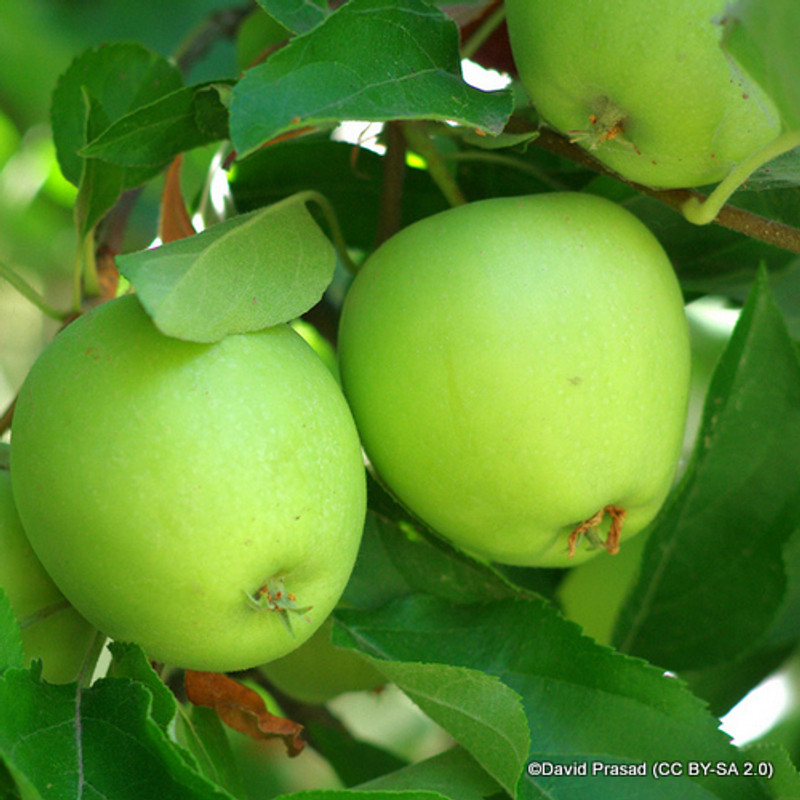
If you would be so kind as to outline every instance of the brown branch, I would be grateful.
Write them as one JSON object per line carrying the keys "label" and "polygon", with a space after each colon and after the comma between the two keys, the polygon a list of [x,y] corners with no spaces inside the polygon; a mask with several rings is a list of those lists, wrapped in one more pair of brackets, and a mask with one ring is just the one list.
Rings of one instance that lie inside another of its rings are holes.
{"label": "brown branch", "polygon": [[234,38],[242,21],[258,7],[253,2],[248,2],[243,5],[213,13],[191,37],[175,56],[176,63],[182,74],[186,76],[197,62],[201,60],[216,43],[221,40]]}
{"label": "brown branch", "polygon": [[383,162],[383,176],[379,209],[379,216],[375,244],[376,248],[399,230],[402,223],[402,198],[405,175],[406,142],[399,122],[389,122],[385,129],[387,147]]}
{"label": "brown branch", "polygon": [[[568,139],[552,130],[542,128],[533,143],[549,152],[567,158],[601,174],[608,175],[655,199],[679,212],[686,201],[692,197],[704,200],[704,195],[692,189],[681,189],[659,190],[627,180],[603,165],[582,148],[572,143]],[[776,221],[730,205],[725,205],[713,223],[749,237],[800,255],[800,229]]]}
{"label": "brown branch", "polygon": [[11,428],[12,421],[16,402],[16,396],[14,399],[0,418],[0,435],[1,435]]}

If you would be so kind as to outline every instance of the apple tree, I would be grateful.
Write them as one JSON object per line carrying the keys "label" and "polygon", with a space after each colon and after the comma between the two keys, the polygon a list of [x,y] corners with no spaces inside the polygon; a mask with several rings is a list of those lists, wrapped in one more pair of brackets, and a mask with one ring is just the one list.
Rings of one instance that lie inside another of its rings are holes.
{"label": "apple tree", "polygon": [[[653,3],[531,0],[273,0],[62,4],[43,0],[4,7],[0,36],[0,621],[0,798],[375,799],[405,800],[688,798],[727,800],[800,798],[800,360],[800,61],[800,9],[794,0],[662,0]],[[770,679],[790,697],[766,728],[732,739],[728,715]]]}

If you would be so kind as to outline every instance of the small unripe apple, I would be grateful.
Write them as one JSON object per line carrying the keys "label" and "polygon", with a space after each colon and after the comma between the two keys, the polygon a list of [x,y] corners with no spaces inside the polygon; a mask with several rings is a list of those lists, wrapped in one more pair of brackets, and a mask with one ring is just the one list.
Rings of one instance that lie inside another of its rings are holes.
{"label": "small unripe apple", "polygon": [[322,704],[345,692],[377,689],[387,682],[383,675],[379,672],[363,657],[354,651],[335,647],[332,642],[332,624],[329,620],[321,626],[314,635],[301,646],[283,657],[259,667],[262,674],[278,689],[291,697],[306,703]]}
{"label": "small unripe apple", "polygon": [[359,440],[347,405],[335,379],[309,346],[288,325],[225,338],[213,344],[197,344],[162,335],[132,295],[99,306],[64,329],[36,361],[20,392],[13,423],[11,455],[15,501],[34,550],[68,600],[109,637],[141,644],[150,658],[193,669],[223,671],[250,668],[283,655],[309,638],[336,605],[349,577],[360,542],[365,511],[365,475]]}
{"label": "small unripe apple", "polygon": [[401,231],[372,254],[356,277],[345,300],[339,338],[342,383],[372,465],[391,491],[425,523],[463,549],[502,563],[533,566],[571,566],[594,556],[602,539],[613,553],[620,522],[623,541],[651,522],[670,489],[681,447],[689,386],[690,355],[683,300],[675,274],[661,246],[643,224],[623,208],[599,197],[568,192],[474,202],[427,218]]}
{"label": "small unripe apple", "polygon": [[635,0],[553,2],[549,0],[506,0],[507,20],[512,50],[521,80],[543,121],[592,151],[598,159],[625,178],[650,186],[667,188],[697,186],[719,181],[738,163],[776,137],[780,131],[779,116],[767,94],[740,72],[733,71],[720,46],[721,26],[713,21],[724,12],[724,0],[663,0],[645,3]]}
{"label": "small unripe apple", "polygon": [[31,659],[42,659],[42,678],[53,683],[65,683],[75,680],[95,640],[97,632],[67,601],[53,582],[34,553],[25,534],[14,503],[9,471],[0,468],[0,586],[8,597],[20,627],[24,653]]}

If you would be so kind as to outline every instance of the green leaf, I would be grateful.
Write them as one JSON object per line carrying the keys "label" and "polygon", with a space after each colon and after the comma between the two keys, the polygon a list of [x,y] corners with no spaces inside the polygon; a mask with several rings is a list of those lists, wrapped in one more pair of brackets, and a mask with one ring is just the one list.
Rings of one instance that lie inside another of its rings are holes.
{"label": "green leaf", "polygon": [[[393,791],[373,791],[325,789],[321,790],[309,790],[296,792],[286,795],[281,795],[273,800],[448,800],[448,796],[435,792],[423,790],[413,790],[397,792]],[[452,800],[460,800],[460,798],[452,798]]]}
{"label": "green leaf", "polygon": [[661,512],[647,543],[638,580],[619,618],[615,638],[619,648],[676,671],[711,667],[752,649],[765,636],[782,605],[788,587],[782,551],[800,525],[797,491],[800,480],[800,365],[782,318],[769,294],[766,277],[762,272],[711,381],[693,462],[670,503]]}
{"label": "green leaf", "polygon": [[[441,664],[470,668],[498,678],[521,697],[532,741],[527,761],[587,764],[602,763],[632,764],[705,760],[742,764],[743,756],[718,729],[718,722],[678,680],[665,676],[661,670],[594,643],[545,603],[537,600],[500,601],[477,606],[455,606],[434,598],[414,596],[374,611],[340,610],[336,615],[360,650],[381,659],[412,663]],[[720,776],[688,774],[660,781],[650,777],[533,776],[529,778],[522,764],[518,776],[519,797],[573,800],[589,797],[600,800],[624,797],[693,798],[736,800],[766,798],[770,795],[758,780],[741,776],[734,781]],[[498,752],[496,733],[487,731],[486,737],[471,743],[470,752],[485,769]],[[451,708],[458,709],[459,697],[465,709],[474,700],[470,685],[461,694],[454,683],[448,696]],[[447,730],[453,711],[441,712],[432,704],[427,711]],[[492,702],[494,694],[489,686],[480,702],[484,708]],[[378,668],[387,669],[386,661],[376,661]]]}
{"label": "green leaf", "polygon": [[[86,110],[84,94],[92,99],[92,113],[103,112],[105,125],[89,125],[91,138],[96,138],[101,132],[97,127],[106,127],[135,109],[148,105],[181,87],[182,80],[178,69],[163,58],[137,43],[115,43],[87,50],[75,59],[59,80],[52,97],[51,120],[59,165],[65,177],[77,186],[80,182],[83,170],[83,158],[79,154],[87,142]],[[140,183],[151,171],[126,174],[124,184],[129,188]]]}
{"label": "green leaf", "polygon": [[359,786],[359,790],[384,790],[397,791],[419,789],[439,792],[443,795],[461,800],[483,800],[495,796],[504,796],[500,787],[477,763],[463,748],[456,746],[442,753],[382,776]]}
{"label": "green leaf", "polygon": [[792,130],[800,130],[800,62],[797,58],[797,44],[800,39],[800,5],[794,0],[740,0],[726,11],[726,26],[723,38],[723,47],[769,95],[778,108],[785,128]]}
{"label": "green leaf", "polygon": [[788,800],[792,798],[800,798],[800,775],[785,750],[781,746],[773,744],[756,744],[744,748],[745,757],[753,764],[755,769],[760,769],[765,773],[769,773],[769,786],[773,797]]}
{"label": "green leaf", "polygon": [[[315,750],[326,759],[346,787],[351,787],[405,767],[407,762],[373,744],[356,739],[343,729],[333,726],[310,721],[305,727]],[[407,787],[411,788],[426,788],[424,787]]]}
{"label": "green leaf", "polygon": [[320,24],[327,16],[325,4],[312,0],[257,0],[260,6],[286,28],[294,33],[304,33]]}
{"label": "green leaf", "polygon": [[81,151],[82,156],[101,160],[128,167],[159,167],[181,153],[228,137],[227,110],[220,96],[220,91],[230,91],[227,86],[216,83],[206,83],[179,89],[145,106],[139,107],[108,126]]}
{"label": "green leaf", "polygon": [[214,783],[221,786],[238,798],[245,796],[238,764],[225,728],[215,709],[193,705],[178,718],[175,733],[175,739],[193,755],[199,771]]}
{"label": "green leaf", "polygon": [[[104,163],[95,159],[83,159],[78,194],[75,206],[75,216],[78,232],[81,238],[86,237],[103,217],[113,206],[126,187],[126,169],[118,166]],[[86,112],[86,138],[91,138],[96,132],[105,128],[107,124],[107,118],[98,101],[84,92],[83,96]]]}
{"label": "green leaf", "polygon": [[452,735],[507,792],[512,793],[529,748],[530,736],[519,696],[494,676],[470,668],[440,664],[400,663],[396,661],[374,660],[374,665],[407,694],[424,712]]}
{"label": "green leaf", "polygon": [[268,208],[238,216],[213,226],[199,234],[149,250],[118,257],[117,262],[121,271],[133,284],[142,303],[160,330],[166,335],[197,342],[214,342],[230,334],[258,330],[291,320],[306,311],[317,302],[331,280],[336,260],[334,248],[312,217],[305,204],[310,195],[299,195]]}
{"label": "green leaf", "polygon": [[152,798],[169,798],[175,800],[233,800],[232,796],[200,775],[186,760],[182,751],[174,745],[150,715],[152,696],[143,684],[125,679],[104,679],[83,691],[75,685],[51,685],[39,681],[28,671],[8,670],[0,678],[0,754],[14,777],[46,798],[56,800],[73,800],[77,797],[90,798],[112,797],[116,800],[142,800]]}
{"label": "green leaf", "polygon": [[127,678],[137,681],[145,686],[152,696],[151,717],[165,733],[173,722],[178,712],[178,707],[175,697],[154,671],[143,650],[138,645],[116,642],[112,642],[107,646],[112,655],[112,662],[108,673],[110,677]]}
{"label": "green leaf", "polygon": [[27,661],[22,644],[19,626],[7,595],[0,586],[0,673],[7,668],[24,667]]}
{"label": "green leaf", "polygon": [[240,157],[282,133],[308,126],[329,125],[348,119],[378,121],[424,118],[438,120],[451,120],[495,134],[500,133],[511,111],[511,95],[507,92],[486,93],[470,87],[461,77],[456,25],[441,12],[421,0],[349,0],[313,31],[292,40],[264,63],[248,71],[234,89],[231,110],[231,135]]}

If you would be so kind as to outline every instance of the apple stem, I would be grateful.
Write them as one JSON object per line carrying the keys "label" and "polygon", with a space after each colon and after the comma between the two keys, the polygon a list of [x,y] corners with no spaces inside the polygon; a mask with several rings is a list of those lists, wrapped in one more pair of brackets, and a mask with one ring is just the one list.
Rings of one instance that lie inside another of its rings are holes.
{"label": "apple stem", "polygon": [[18,274],[0,261],[0,278],[4,279],[24,297],[28,300],[47,316],[62,323],[69,316],[71,312],[63,312],[49,305],[39,293]]}
{"label": "apple stem", "polygon": [[714,189],[704,200],[694,197],[689,198],[681,207],[682,214],[689,222],[699,225],[709,224],[714,220],[736,190],[759,168],[773,159],[800,146],[800,129],[783,133],[740,163]]}
{"label": "apple stem", "polygon": [[444,158],[433,143],[426,130],[419,123],[408,121],[402,124],[402,130],[408,146],[425,161],[427,170],[431,177],[450,205],[453,207],[465,204],[466,200],[450,170]]}
{"label": "apple stem", "polygon": [[[610,555],[616,555],[619,551],[620,536],[627,512],[623,507],[609,505],[604,507],[574,528],[568,539],[569,559],[574,556],[581,537],[585,534],[594,547],[603,546]],[[605,543],[598,538],[595,530],[602,522],[607,512],[611,518],[611,525]]]}
{"label": "apple stem", "polygon": [[305,190],[288,197],[284,202],[290,202],[315,203],[320,209],[328,224],[330,237],[340,259],[347,270],[354,275],[358,270],[358,266],[350,257],[337,215],[332,205],[326,196],[315,190]]}
{"label": "apple stem", "polygon": [[73,606],[63,597],[62,599],[39,609],[19,621],[19,627],[22,630],[59,612],[70,609]]}

